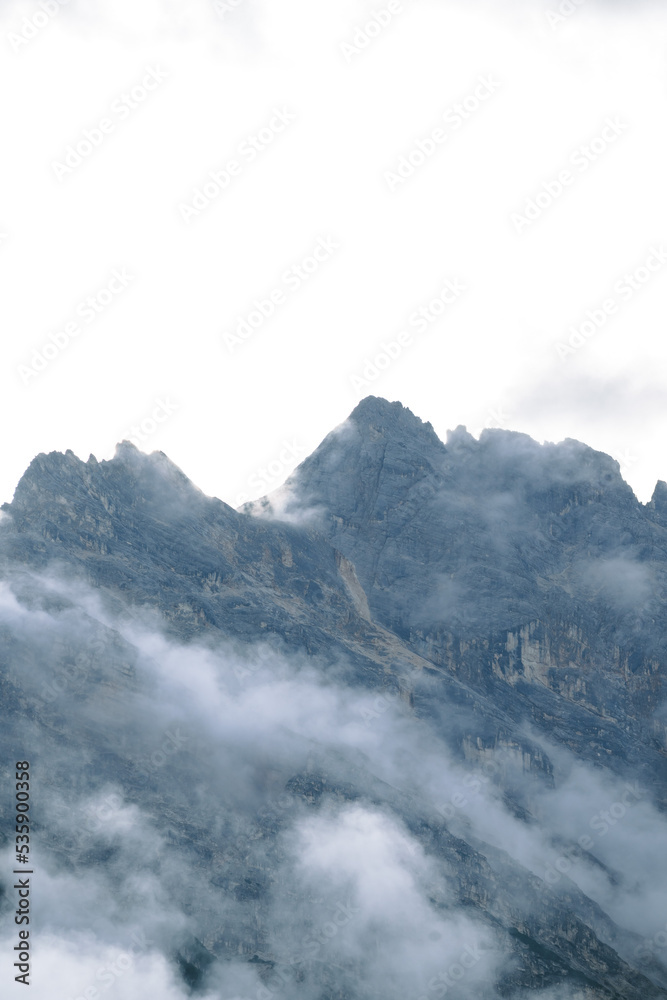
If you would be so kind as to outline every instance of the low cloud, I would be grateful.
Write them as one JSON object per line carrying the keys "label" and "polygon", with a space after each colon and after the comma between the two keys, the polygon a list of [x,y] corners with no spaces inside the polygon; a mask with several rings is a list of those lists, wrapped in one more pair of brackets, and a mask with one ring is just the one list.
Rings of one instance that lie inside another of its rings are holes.
{"label": "low cloud", "polygon": [[[4,759],[19,751],[34,763],[35,807],[41,818],[37,872],[40,948],[33,995],[68,1000],[95,986],[102,996],[132,998],[141,991],[175,1000],[188,994],[183,957],[199,949],[202,995],[268,1000],[297,995],[314,1000],[325,984],[366,996],[434,998],[447,989],[469,998],[488,992],[509,967],[508,939],[485,916],[460,905],[450,876],[410,827],[418,814],[435,816],[461,839],[503,850],[549,885],[546,872],[567,866],[567,875],[620,925],[643,936],[659,930],[666,887],[658,873],[666,827],[643,788],[605,836],[590,827],[591,817],[622,800],[623,783],[572,761],[564,751],[546,748],[560,764],[556,788],[535,781],[530,816],[519,817],[502,790],[522,775],[522,753],[482,762],[456,760],[433,725],[416,719],[404,701],[343,682],[343,671],[267,645],[217,641],[183,644],[168,638],[153,615],[118,616],[104,596],[72,582],[54,590],[54,577],[21,576],[0,589],[0,628],[6,641]],[[578,838],[588,833],[594,842],[582,858]],[[78,673],[68,681],[65,666],[79,663]],[[2,943],[8,948],[12,932],[5,923]],[[5,848],[3,869],[12,863]]]}

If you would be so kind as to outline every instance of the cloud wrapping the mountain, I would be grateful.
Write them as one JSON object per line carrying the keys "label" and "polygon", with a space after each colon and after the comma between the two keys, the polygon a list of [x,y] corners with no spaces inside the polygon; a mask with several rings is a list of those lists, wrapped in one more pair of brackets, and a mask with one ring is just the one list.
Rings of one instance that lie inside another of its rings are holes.
{"label": "cloud wrapping the mountain", "polygon": [[[39,930],[43,937],[40,976],[49,968],[49,997],[57,981],[63,1000],[94,984],[141,933],[151,941],[102,995],[130,998],[144,989],[173,1000],[186,994],[169,960],[193,932],[212,949],[217,943],[205,928],[218,927],[252,951],[253,900],[266,893],[270,912],[264,947],[278,962],[253,973],[247,964],[223,962],[209,969],[209,987],[263,1000],[282,995],[317,996],[316,978],[333,968],[354,979],[361,996],[379,989],[386,996],[440,997],[452,968],[460,995],[473,997],[492,983],[508,959],[492,929],[453,906],[449,883],[390,806],[377,803],[377,781],[406,789],[435,804],[455,832],[497,845],[543,878],[584,832],[594,839],[593,853],[610,871],[578,859],[566,873],[624,926],[647,935],[659,924],[665,888],[655,876],[667,827],[644,791],[605,837],[591,830],[590,818],[620,799],[623,785],[563,758],[570,771],[555,790],[539,793],[534,821],[529,825],[510,813],[489,773],[454,762],[444,744],[412,718],[403,702],[344,685],[334,672],[325,677],[315,662],[225,642],[207,647],[177,644],[155,629],[155,618],[115,621],[98,596],[72,584],[60,588],[78,599],[54,609],[53,577],[33,580],[32,608],[3,586],[0,622],[12,650],[8,671],[31,717],[31,704],[53,733],[12,717],[4,739],[35,760],[35,804],[45,832],[38,835]],[[326,793],[315,812],[286,785],[292,776],[324,767],[334,779],[356,774],[356,791],[348,802]],[[170,827],[185,818],[197,830],[208,829],[219,858],[169,849]],[[247,893],[223,888],[230,860],[247,872]],[[81,656],[78,679],[51,687],[59,668]],[[267,823],[278,833],[276,843],[266,839]],[[99,763],[107,754],[114,765],[105,770]],[[38,1000],[48,995],[38,983],[34,993]],[[268,866],[273,883],[261,885]],[[4,947],[11,936],[5,923]]]}

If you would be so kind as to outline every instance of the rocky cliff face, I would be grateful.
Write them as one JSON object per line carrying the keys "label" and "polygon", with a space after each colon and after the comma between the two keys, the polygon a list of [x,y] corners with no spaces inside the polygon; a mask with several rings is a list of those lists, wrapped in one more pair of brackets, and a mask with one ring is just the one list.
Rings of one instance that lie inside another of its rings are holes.
{"label": "rocky cliff face", "polygon": [[628,760],[662,780],[667,744],[665,722],[655,711],[665,700],[667,534],[661,521],[664,484],[658,484],[652,503],[643,507],[623,480],[617,462],[577,442],[541,446],[524,435],[500,430],[485,431],[478,442],[460,427],[442,445],[431,428],[398,403],[370,397],[301,464],[278,496],[245,506],[255,514],[298,516],[309,510],[317,512],[318,526],[355,566],[373,615],[420,655],[550,731],[565,702],[573,728],[566,741],[578,754],[599,757],[605,750],[589,740],[591,726],[607,734],[612,764]]}
{"label": "rocky cliff face", "polygon": [[[111,462],[80,461],[72,453],[41,455],[30,465],[0,523],[0,681],[5,801],[13,756],[34,757],[41,798],[35,836],[50,895],[41,916],[43,934],[96,944],[88,981],[63,984],[63,998],[95,985],[105,949],[128,950],[130,935],[144,934],[132,976],[172,999],[193,991],[207,997],[298,998],[442,997],[642,998],[667,996],[667,969],[660,936],[665,872],[665,641],[667,542],[664,483],[647,506],[639,504],[611,459],[576,442],[540,446],[523,435],[486,431],[478,442],[459,427],[443,445],[432,429],[399,404],[369,397],[298,469],[281,491],[238,512],[204,495],[162,454],[146,456],[124,443]],[[68,901],[86,877],[88,888],[81,909]],[[9,913],[9,885],[2,884],[4,913]]]}

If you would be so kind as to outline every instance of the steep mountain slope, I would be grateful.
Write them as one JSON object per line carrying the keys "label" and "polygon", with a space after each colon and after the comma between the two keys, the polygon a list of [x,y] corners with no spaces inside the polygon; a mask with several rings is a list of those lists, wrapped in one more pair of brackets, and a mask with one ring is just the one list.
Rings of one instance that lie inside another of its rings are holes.
{"label": "steep mountain slope", "polygon": [[[498,430],[484,432],[478,442],[460,427],[442,445],[432,429],[399,404],[369,396],[298,468],[277,496],[245,506],[247,511],[295,518],[312,511],[313,521],[354,565],[375,619],[396,633],[416,652],[567,743],[577,754],[597,758],[608,755],[612,766],[633,765],[664,783],[667,732],[664,715],[655,712],[665,701],[667,618],[667,533],[660,521],[664,484],[658,484],[652,504],[642,507],[621,477],[617,462],[575,441],[541,446],[524,435]],[[565,721],[559,706],[564,700],[570,707]]]}
{"label": "steep mountain slope", "polygon": [[[302,464],[280,495],[239,512],[202,494],[163,454],[146,456],[124,443],[110,463],[53,453],[34,459],[0,521],[0,672],[3,811],[9,812],[10,762],[30,757],[37,775],[34,838],[44,891],[39,923],[44,953],[78,947],[76,963],[64,966],[62,997],[84,995],[113,967],[109,998],[129,996],[114,955],[132,953],[133,987],[159,995],[256,998],[519,997],[545,990],[541,1000],[667,997],[667,971],[654,929],[667,879],[656,860],[664,854],[664,728],[658,713],[663,703],[666,534],[661,489],[647,508],[639,506],[611,460],[575,443],[543,448],[520,435],[487,435],[478,443],[459,428],[443,446],[431,429],[398,404],[370,398]],[[11,887],[1,875],[2,917],[10,916]],[[5,871],[11,871],[13,835],[3,829]]]}

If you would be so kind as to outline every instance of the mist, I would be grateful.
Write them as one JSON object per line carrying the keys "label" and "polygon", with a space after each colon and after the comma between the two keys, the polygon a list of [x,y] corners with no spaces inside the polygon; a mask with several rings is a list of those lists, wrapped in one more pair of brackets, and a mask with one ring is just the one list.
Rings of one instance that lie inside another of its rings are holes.
{"label": "mist", "polygon": [[[496,981],[511,968],[507,941],[497,925],[459,905],[449,877],[416,834],[419,816],[427,816],[483,851],[500,850],[559,894],[573,883],[612,917],[644,960],[663,959],[655,938],[664,926],[667,879],[658,875],[667,822],[652,804],[650,791],[636,784],[628,796],[625,784],[552,746],[543,748],[557,762],[555,787],[533,779],[530,814],[519,819],[505,793],[523,773],[521,755],[491,752],[483,765],[456,760],[432,724],[417,718],[401,698],[345,683],[341,669],[261,643],[246,645],[223,640],[182,644],[167,635],[158,616],[130,607],[115,615],[112,603],[77,580],[49,576],[25,575],[2,586],[0,624],[8,652],[3,661],[6,715],[3,758],[32,758],[35,791],[39,972],[32,989],[37,999],[100,996],[132,998],[146,991],[171,999],[190,995],[180,969],[191,950],[205,948],[205,973],[196,986],[203,997],[319,997],[323,982],[344,990],[352,981],[359,996],[436,997],[451,989],[458,996],[496,996]],[[10,917],[4,916],[3,947],[11,946]],[[272,960],[247,963],[260,951]],[[11,867],[10,851],[5,847],[3,871]],[[259,901],[268,915],[257,923]],[[574,995],[545,993],[544,1000]],[[610,824],[600,817],[611,808]]]}

